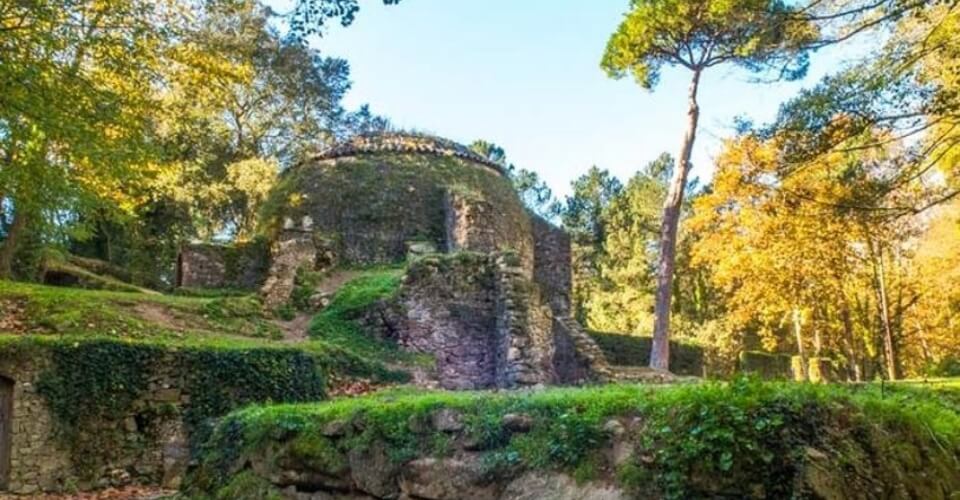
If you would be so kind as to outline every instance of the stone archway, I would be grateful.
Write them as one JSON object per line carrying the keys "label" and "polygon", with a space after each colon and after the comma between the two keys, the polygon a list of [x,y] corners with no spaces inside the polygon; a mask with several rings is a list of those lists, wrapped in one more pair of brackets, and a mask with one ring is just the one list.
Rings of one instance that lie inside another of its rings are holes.
{"label": "stone archway", "polygon": [[4,376],[0,376],[0,490],[6,490],[8,487],[11,463],[13,428],[13,414],[14,381]]}

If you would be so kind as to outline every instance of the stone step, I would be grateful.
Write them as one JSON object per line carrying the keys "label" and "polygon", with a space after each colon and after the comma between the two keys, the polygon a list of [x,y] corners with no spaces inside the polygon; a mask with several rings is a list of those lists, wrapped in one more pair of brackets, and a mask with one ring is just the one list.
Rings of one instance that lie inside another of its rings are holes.
{"label": "stone step", "polygon": [[611,378],[615,381],[622,382],[635,382],[649,384],[658,384],[675,383],[694,382],[700,380],[695,377],[679,376],[666,371],[653,369],[649,367],[620,365],[610,365]]}

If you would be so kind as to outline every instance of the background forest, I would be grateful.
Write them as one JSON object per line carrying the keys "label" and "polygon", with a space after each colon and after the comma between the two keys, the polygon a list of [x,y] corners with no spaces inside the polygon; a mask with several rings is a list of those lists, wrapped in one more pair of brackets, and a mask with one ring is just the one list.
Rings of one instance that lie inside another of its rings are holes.
{"label": "background forest", "polygon": [[[775,79],[802,76],[807,55],[818,48],[870,35],[880,41],[868,59],[853,62],[785,103],[773,124],[738,123],[738,133],[726,139],[710,182],[686,178],[689,159],[665,154],[626,180],[594,166],[572,184],[572,194],[559,201],[535,172],[509,164],[503,148],[481,139],[470,147],[508,168],[527,207],[569,230],[575,241],[575,305],[578,319],[590,329],[649,335],[653,329],[663,208],[676,178],[682,186],[670,322],[672,337],[703,344],[719,366],[733,367],[742,352],[759,350],[833,359],[849,380],[960,374],[960,102],[960,10],[958,1],[864,0],[810,0],[784,17],[800,26],[789,40],[757,40],[743,34],[762,20],[734,18],[724,2],[708,2],[717,12],[693,13],[685,2],[671,2],[673,17],[657,18],[661,28],[693,31],[688,19],[720,19],[724,26],[739,26],[746,41],[721,59]],[[341,102],[351,83],[347,61],[322,55],[303,41],[334,21],[349,25],[359,6],[350,0],[304,0],[282,13],[250,0],[193,1],[93,0],[0,2],[0,277],[41,281],[45,269],[71,254],[101,260],[144,287],[170,289],[179,245],[192,240],[246,241],[258,237],[258,210],[280,173],[308,155],[349,136],[391,129],[389,120],[364,107],[348,110]],[[615,34],[601,65],[613,78],[631,74],[644,87],[653,88],[661,65],[686,65],[690,62],[630,29]],[[630,7],[641,16],[646,2],[635,0]],[[645,58],[625,58],[630,49],[645,53]]]}

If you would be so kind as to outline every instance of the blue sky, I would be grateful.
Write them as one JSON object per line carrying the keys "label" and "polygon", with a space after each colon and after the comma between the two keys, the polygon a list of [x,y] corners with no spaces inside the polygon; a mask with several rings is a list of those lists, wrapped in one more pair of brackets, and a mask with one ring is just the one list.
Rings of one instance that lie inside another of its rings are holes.
{"label": "blue sky", "polygon": [[[560,196],[569,193],[570,182],[594,164],[607,169],[625,181],[639,168],[665,151],[676,155],[683,132],[689,74],[683,69],[667,70],[654,92],[644,91],[631,80],[610,80],[598,66],[606,43],[627,8],[628,0],[402,0],[398,6],[384,6],[381,0],[360,0],[361,10],[354,24],[347,28],[333,27],[313,45],[326,55],[343,57],[349,61],[354,84],[345,102],[350,108],[368,102],[374,111],[388,117],[399,127],[429,132],[465,143],[481,137],[503,146],[512,164],[537,171]],[[857,49],[847,46],[814,54],[808,78],[800,82],[769,84],[750,83],[748,74],[732,68],[714,67],[702,79],[700,99],[702,114],[693,158],[695,175],[708,180],[721,139],[732,134],[733,119],[740,114],[760,123],[773,117],[780,103],[833,70]],[[273,0],[275,6],[290,0]]]}

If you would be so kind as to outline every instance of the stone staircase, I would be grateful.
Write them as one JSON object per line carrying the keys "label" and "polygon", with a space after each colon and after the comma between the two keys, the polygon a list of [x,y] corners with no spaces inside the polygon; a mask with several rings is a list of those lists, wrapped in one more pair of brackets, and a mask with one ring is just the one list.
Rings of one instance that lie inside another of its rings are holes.
{"label": "stone staircase", "polygon": [[586,360],[591,370],[597,379],[602,382],[610,381],[614,380],[610,365],[607,361],[605,355],[595,341],[586,332],[574,318],[568,315],[557,315],[555,319],[563,325],[568,332],[570,337],[574,344],[577,354]]}

